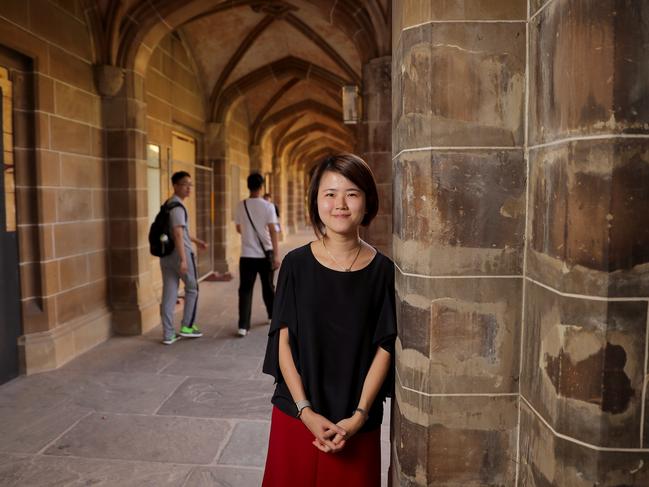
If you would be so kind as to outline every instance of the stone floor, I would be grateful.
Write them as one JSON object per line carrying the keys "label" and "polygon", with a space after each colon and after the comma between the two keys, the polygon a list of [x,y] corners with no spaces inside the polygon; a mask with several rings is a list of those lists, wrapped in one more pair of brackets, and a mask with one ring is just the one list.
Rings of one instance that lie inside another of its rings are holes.
{"label": "stone floor", "polygon": [[[202,282],[198,317],[205,336],[199,339],[183,339],[169,347],[160,344],[161,332],[159,328],[142,337],[114,337],[56,371],[19,378],[0,386],[0,486],[43,486],[223,486],[244,487],[260,485],[266,453],[271,408],[272,378],[261,373],[262,360],[266,342],[267,327],[258,282],[253,306],[253,329],[246,338],[235,336],[237,315],[237,279],[230,282]],[[382,432],[383,470],[387,472],[389,428],[385,420]],[[311,235],[303,234],[288,239],[282,246],[285,252],[307,241]]]}

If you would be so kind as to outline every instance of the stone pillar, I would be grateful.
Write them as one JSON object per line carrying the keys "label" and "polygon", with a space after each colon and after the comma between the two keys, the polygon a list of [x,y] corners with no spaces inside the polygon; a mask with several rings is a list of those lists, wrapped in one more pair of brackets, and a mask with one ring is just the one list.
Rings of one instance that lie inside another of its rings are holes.
{"label": "stone pillar", "polygon": [[551,0],[548,4],[533,1],[529,26],[529,192],[522,379],[521,383],[520,486],[649,486],[649,424],[647,420],[647,311],[649,292],[649,65],[649,2],[626,1]]}
{"label": "stone pillar", "polygon": [[371,167],[376,179],[380,201],[379,212],[369,228],[363,230],[363,238],[389,256],[392,256],[392,179],[391,134],[392,126],[391,103],[391,56],[386,56],[370,60],[363,68],[363,122],[361,126],[361,156]]}
{"label": "stone pillar", "polygon": [[518,392],[526,188],[526,162],[524,156],[524,118],[526,47],[526,2],[522,0],[501,0],[497,2],[411,2],[393,1],[393,146],[394,224],[393,255],[398,267],[396,277],[399,332],[396,361],[397,375],[393,416],[391,481],[393,486],[512,486],[516,483]]}
{"label": "stone pillar", "polygon": [[282,229],[282,239],[290,232],[287,227],[288,223],[287,216],[287,194],[285,186],[285,177],[286,169],[282,167],[281,159],[277,156],[273,156],[272,173],[272,191],[274,203],[276,204],[280,212],[280,221]]}
{"label": "stone pillar", "polygon": [[297,207],[296,196],[297,192],[296,188],[297,184],[295,171],[291,170],[288,176],[287,185],[287,210],[286,231],[287,235],[296,233],[296,215]]}
{"label": "stone pillar", "polygon": [[298,170],[296,178],[296,231],[302,231],[306,229],[306,210],[305,212],[306,200],[305,175],[303,170]]}
{"label": "stone pillar", "polygon": [[225,129],[222,123],[211,122],[206,124],[205,145],[205,158],[213,161],[214,177],[215,219],[213,240],[214,244],[212,250],[213,254],[214,270],[221,273],[229,272],[226,249],[227,245],[227,227],[230,216],[228,201],[229,197],[226,183],[228,178],[225,153]]}
{"label": "stone pillar", "polygon": [[[148,230],[146,160],[146,109],[143,76],[128,70],[124,75],[124,80],[114,97],[104,93],[102,107],[105,130],[105,148],[107,164],[109,220],[110,229],[109,258],[109,285],[110,301],[113,311],[113,329],[117,334],[134,335],[141,334],[159,324],[159,307],[153,287],[150,270],[150,257],[147,238]],[[117,76],[123,75],[120,70],[113,70],[112,75]],[[103,69],[101,76],[105,77],[112,74]],[[97,84],[101,86],[102,78]]]}

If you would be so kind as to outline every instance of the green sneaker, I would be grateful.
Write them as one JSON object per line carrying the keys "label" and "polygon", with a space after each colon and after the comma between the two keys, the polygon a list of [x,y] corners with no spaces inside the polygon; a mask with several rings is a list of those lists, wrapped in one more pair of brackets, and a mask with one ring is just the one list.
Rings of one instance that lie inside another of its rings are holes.
{"label": "green sneaker", "polygon": [[202,337],[203,335],[198,328],[194,325],[192,327],[182,326],[180,329],[180,335],[183,337],[191,338],[195,338]]}
{"label": "green sneaker", "polygon": [[181,338],[180,336],[175,334],[173,337],[163,339],[162,343],[166,345],[171,345],[177,341]]}

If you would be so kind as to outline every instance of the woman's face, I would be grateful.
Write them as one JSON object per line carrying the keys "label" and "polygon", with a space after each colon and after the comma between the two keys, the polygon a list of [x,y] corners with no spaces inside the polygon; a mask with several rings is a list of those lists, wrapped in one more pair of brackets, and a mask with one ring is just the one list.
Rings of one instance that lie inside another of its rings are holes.
{"label": "woman's face", "polygon": [[319,217],[327,229],[327,233],[350,234],[356,234],[365,214],[365,194],[359,187],[339,173],[327,171],[322,174],[318,191],[317,201]]}

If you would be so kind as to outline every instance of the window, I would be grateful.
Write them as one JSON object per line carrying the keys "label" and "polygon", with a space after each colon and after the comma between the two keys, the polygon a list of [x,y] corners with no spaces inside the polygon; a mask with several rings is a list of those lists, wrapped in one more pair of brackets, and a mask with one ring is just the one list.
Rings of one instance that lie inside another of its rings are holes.
{"label": "window", "polygon": [[3,172],[6,227],[6,232],[16,232],[16,226],[15,181],[15,171],[13,149],[13,130],[12,107],[12,85],[9,79],[9,71],[5,68],[0,66],[0,90],[2,94],[2,123],[0,123],[0,127],[2,127],[3,149],[3,156],[0,160],[5,164],[2,167]]}

